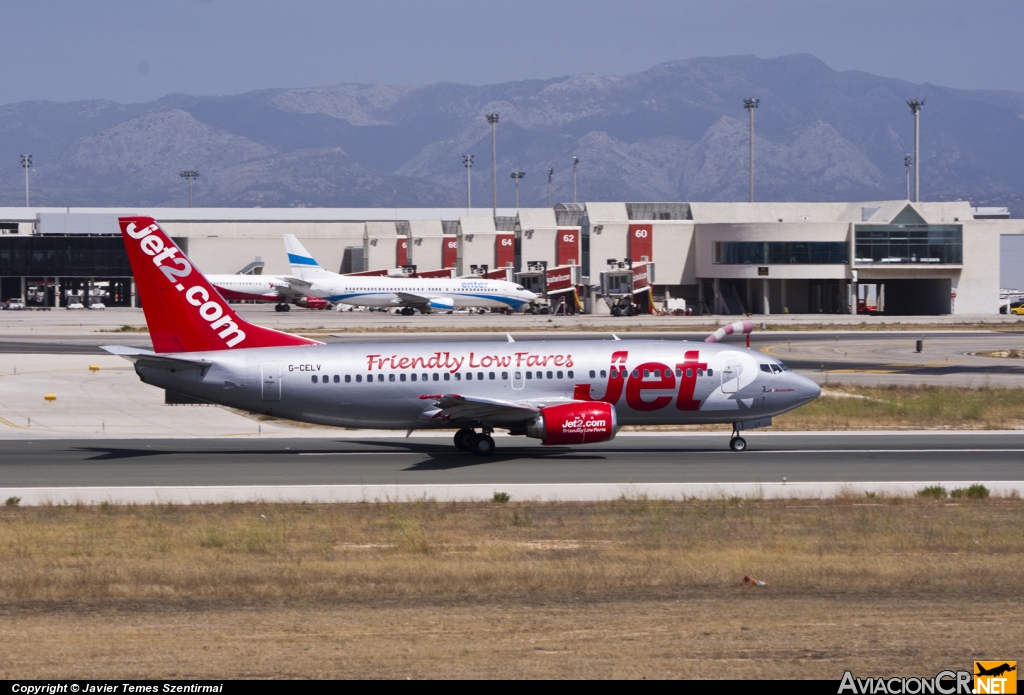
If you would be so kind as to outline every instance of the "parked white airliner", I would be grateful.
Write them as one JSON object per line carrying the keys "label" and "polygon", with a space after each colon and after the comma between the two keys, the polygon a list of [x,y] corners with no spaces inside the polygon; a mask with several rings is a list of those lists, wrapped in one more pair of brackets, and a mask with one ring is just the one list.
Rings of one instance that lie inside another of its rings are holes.
{"label": "parked white airliner", "polygon": [[276,302],[278,311],[288,311],[291,302],[303,308],[316,309],[326,309],[330,305],[327,300],[309,295],[294,289],[291,283],[295,280],[284,276],[270,275],[233,274],[229,275],[211,275],[205,276],[224,298],[230,300],[243,300],[265,302]]}
{"label": "parked white airliner", "polygon": [[155,351],[117,346],[103,348],[134,362],[136,372],[145,383],[213,403],[287,419],[333,426],[408,430],[453,428],[456,448],[482,455],[493,453],[495,428],[539,439],[546,445],[573,445],[611,440],[622,425],[715,423],[733,423],[732,449],[741,450],[747,446],[739,431],[771,424],[771,418],[815,399],[821,393],[816,383],[787,369],[779,360],[745,348],[717,343],[600,340],[518,342],[443,342],[328,344],[254,325],[242,320],[151,217],[123,217],[120,225]]}
{"label": "parked white airliner", "polygon": [[477,278],[470,279],[426,278],[395,278],[383,276],[342,275],[323,269],[294,236],[286,233],[284,241],[294,277],[287,279],[292,288],[302,293],[336,303],[370,307],[403,307],[403,314],[410,315],[418,308],[422,313],[432,310],[448,310],[458,307],[472,307],[510,309],[517,310],[537,299],[536,295],[520,285],[506,281]]}

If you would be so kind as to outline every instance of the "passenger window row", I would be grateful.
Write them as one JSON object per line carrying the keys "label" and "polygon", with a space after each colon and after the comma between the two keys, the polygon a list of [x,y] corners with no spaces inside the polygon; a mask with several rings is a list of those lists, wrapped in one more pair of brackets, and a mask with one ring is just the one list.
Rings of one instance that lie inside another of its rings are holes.
{"label": "passenger window row", "polygon": [[[570,379],[574,379],[574,372],[571,370],[564,374],[562,371],[546,371],[546,379],[562,379],[566,377]],[[525,373],[525,378],[529,380],[532,379],[545,379],[545,372],[539,370],[535,372],[527,371]]]}
{"label": "passenger window row", "polygon": [[[663,370],[643,370],[643,378],[670,378],[672,375],[672,370],[667,369]],[[611,378],[626,378],[629,373],[625,368],[618,368],[612,367],[611,372]],[[691,378],[695,375],[692,367],[685,370],[687,378]],[[640,378],[640,370],[634,369],[631,373],[632,378]],[[675,376],[682,378],[684,370],[678,367],[675,371]],[[701,377],[705,375],[705,370],[698,368],[696,371],[697,376]],[[590,378],[597,378],[597,374],[594,370],[590,370],[589,374]],[[606,370],[600,370],[600,378],[606,378],[607,375]],[[707,371],[707,376],[713,376],[713,369],[708,368]]]}
{"label": "passenger window row", "polygon": [[[386,375],[388,382],[449,381],[454,377],[450,372],[440,373],[409,374],[403,373],[398,374],[390,373]],[[465,381],[471,381],[498,380],[498,372],[465,372]],[[385,382],[385,373],[364,375],[360,374],[354,375],[354,383]],[[571,370],[565,373],[561,371],[547,371],[546,379],[553,379],[574,378],[574,372]],[[311,375],[311,383],[331,383],[332,376]],[[541,379],[545,378],[542,371],[531,372],[527,370],[526,379]],[[454,381],[460,381],[464,378],[462,372],[455,372]],[[507,381],[509,377],[509,372],[500,372],[500,380]],[[353,375],[344,375],[344,383],[353,383]],[[340,383],[342,378],[340,375],[333,375],[333,383]]]}

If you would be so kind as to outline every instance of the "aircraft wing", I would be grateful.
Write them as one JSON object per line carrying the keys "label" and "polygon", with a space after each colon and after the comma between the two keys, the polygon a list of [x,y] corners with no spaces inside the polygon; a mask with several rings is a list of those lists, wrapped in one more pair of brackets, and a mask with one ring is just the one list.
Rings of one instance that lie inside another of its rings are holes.
{"label": "aircraft wing", "polygon": [[420,306],[428,304],[432,301],[433,297],[407,292],[396,292],[396,294],[405,304],[416,306]]}
{"label": "aircraft wing", "polygon": [[396,296],[407,306],[422,307],[428,305],[432,308],[437,309],[452,309],[454,305],[454,301],[451,297],[434,295],[434,296],[418,294],[407,292],[395,292]]}
{"label": "aircraft wing", "polygon": [[165,355],[142,349],[123,346],[110,345],[100,347],[110,353],[124,358],[134,363],[157,368],[171,370],[202,370],[211,366],[212,362],[206,360]]}
{"label": "aircraft wing", "polygon": [[511,424],[520,423],[531,419],[539,413],[540,409],[531,405],[495,399],[462,396],[457,394],[435,394],[419,396],[425,400],[433,400],[436,409],[425,413],[422,417],[448,422],[485,422],[489,424]]}
{"label": "aircraft wing", "polygon": [[310,282],[294,277],[289,276],[284,278],[288,285],[288,287],[298,292],[307,293],[312,285]]}
{"label": "aircraft wing", "polygon": [[274,289],[281,299],[298,302],[310,294],[312,283],[301,279],[289,276],[282,279],[286,282],[280,283],[275,283]]}

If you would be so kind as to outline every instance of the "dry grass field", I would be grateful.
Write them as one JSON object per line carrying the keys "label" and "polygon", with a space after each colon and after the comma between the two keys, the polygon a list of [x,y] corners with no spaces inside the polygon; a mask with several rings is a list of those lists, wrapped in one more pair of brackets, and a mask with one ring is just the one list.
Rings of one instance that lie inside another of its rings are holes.
{"label": "dry grass field", "polygon": [[823,389],[823,397],[775,419],[774,428],[789,430],[832,430],[898,428],[919,429],[1015,429],[1024,427],[1024,388],[985,387],[969,389],[952,386],[920,386],[886,385],[873,387],[845,386],[828,386]]}
{"label": "dry grass field", "polygon": [[[1024,388],[982,387],[884,385],[880,386],[831,385],[823,387],[822,396],[808,404],[773,419],[772,431],[903,430],[949,429],[954,430],[1011,430],[1024,428]],[[623,431],[729,431],[732,427],[727,424],[712,425],[685,425],[624,427]]]}
{"label": "dry grass field", "polygon": [[[1024,503],[1017,499],[883,499],[851,495],[833,500],[658,501],[641,498],[587,504],[511,502],[479,504],[267,505],[0,508],[0,678],[295,677],[806,677],[838,679],[847,667],[865,675],[930,675],[942,668],[967,667],[973,658],[1016,659],[1024,642],[1019,569],[1024,565]],[[767,581],[767,588],[742,584],[746,575]]]}

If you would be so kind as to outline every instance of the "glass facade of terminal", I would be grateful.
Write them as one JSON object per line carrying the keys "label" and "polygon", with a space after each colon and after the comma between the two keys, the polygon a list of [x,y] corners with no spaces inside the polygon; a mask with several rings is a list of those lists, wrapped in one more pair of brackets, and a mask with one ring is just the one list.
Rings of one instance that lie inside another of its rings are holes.
{"label": "glass facade of terminal", "polygon": [[855,257],[857,265],[874,264],[962,264],[962,225],[858,225],[855,229]]}
{"label": "glass facade of terminal", "polygon": [[98,236],[12,236],[0,236],[0,276],[67,277],[124,277],[132,275],[124,243],[120,235]]}
{"label": "glass facade of terminal", "polygon": [[728,265],[812,264],[849,264],[848,244],[844,242],[714,242],[714,263]]}

